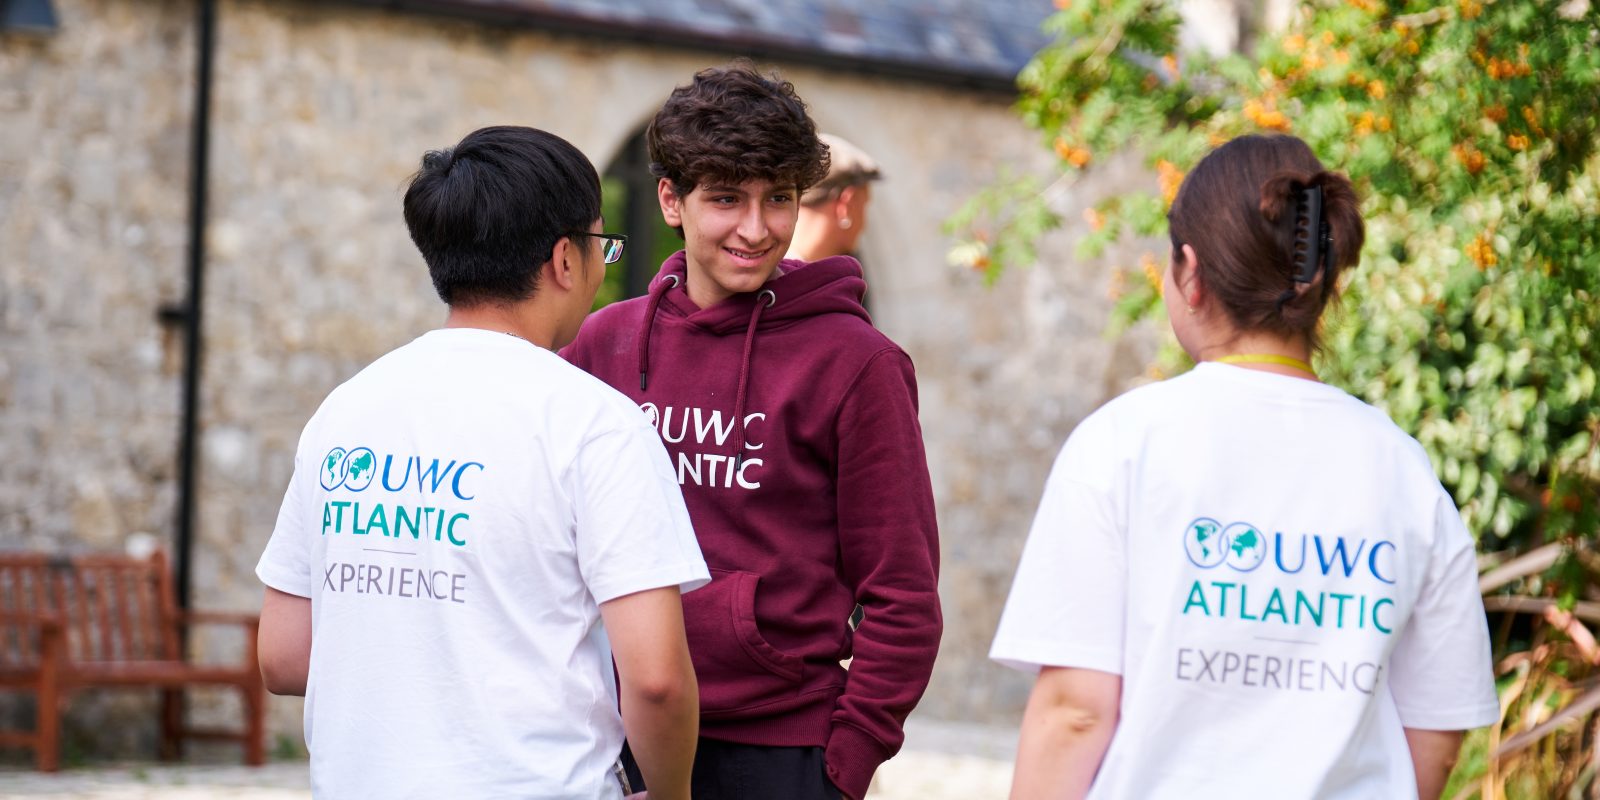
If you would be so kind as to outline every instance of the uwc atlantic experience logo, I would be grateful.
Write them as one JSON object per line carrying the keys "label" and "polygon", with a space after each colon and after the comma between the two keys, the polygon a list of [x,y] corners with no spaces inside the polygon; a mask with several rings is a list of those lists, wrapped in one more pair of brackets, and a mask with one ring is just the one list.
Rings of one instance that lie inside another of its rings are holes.
{"label": "uwc atlantic experience logo", "polygon": [[[323,502],[322,535],[375,537],[360,544],[362,551],[392,555],[416,555],[415,547],[427,542],[459,548],[467,547],[471,516],[466,509],[475,496],[469,489],[485,467],[482,463],[468,460],[382,455],[365,446],[349,447],[337,446],[330,449],[318,465],[320,486],[328,493]],[[469,572],[418,566],[413,562],[390,564],[331,560],[324,564],[323,591],[351,595],[367,595],[464,604],[468,599]]]}
{"label": "uwc atlantic experience logo", "polygon": [[[1214,579],[1195,578],[1184,603],[1182,614],[1325,628],[1373,630],[1392,635],[1394,598],[1388,594],[1397,582],[1396,545],[1390,539],[1314,534],[1287,536],[1281,531],[1268,536],[1263,529],[1248,522],[1223,523],[1211,517],[1198,517],[1184,528],[1182,544],[1186,558],[1193,566],[1214,574]],[[1285,585],[1303,573],[1342,591],[1310,591]]]}
{"label": "uwc atlantic experience logo", "polygon": [[[330,493],[323,505],[322,534],[378,535],[398,539],[445,542],[461,548],[467,544],[466,533],[470,515],[463,507],[475,498],[472,487],[485,468],[483,463],[464,459],[428,458],[418,455],[378,454],[366,446],[348,447],[337,446],[330,449],[318,465],[320,487]],[[365,492],[377,482],[379,488],[366,499],[335,499]],[[398,502],[402,494],[410,502]]]}
{"label": "uwc atlantic experience logo", "polygon": [[376,461],[376,457],[372,450],[366,447],[347,449],[340,447],[333,447],[322,461],[320,480],[323,489],[330,491],[343,487],[355,492],[363,491],[371,484]]}
{"label": "uwc atlantic experience logo", "polygon": [[1208,518],[1200,518],[1191,523],[1186,530],[1184,542],[1186,552],[1191,562],[1202,568],[1210,569],[1225,563],[1237,571],[1246,572],[1252,571],[1259,567],[1267,555],[1263,535],[1250,524],[1239,522],[1224,527],[1216,521]]}

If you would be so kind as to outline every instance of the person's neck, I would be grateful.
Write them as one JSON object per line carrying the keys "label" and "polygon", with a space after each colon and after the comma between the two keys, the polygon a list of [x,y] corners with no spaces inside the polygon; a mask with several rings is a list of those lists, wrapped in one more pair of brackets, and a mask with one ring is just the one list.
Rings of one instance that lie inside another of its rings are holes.
{"label": "person's neck", "polygon": [[839,252],[838,246],[829,241],[829,226],[836,224],[819,214],[813,219],[806,219],[812,213],[802,210],[802,223],[796,226],[796,231],[786,257],[807,262],[812,262]]}
{"label": "person's neck", "polygon": [[685,294],[698,309],[706,309],[719,303],[732,295],[724,291],[708,280],[696,280],[690,275],[686,275]]}
{"label": "person's neck", "polygon": [[[709,278],[697,277],[698,270],[691,264],[685,274],[685,294],[696,307],[702,310],[716,305],[733,296],[734,292],[729,292],[713,282]],[[778,264],[767,279],[769,281],[784,274],[783,266]]]}
{"label": "person's neck", "polygon": [[464,328],[488,330],[507,334],[519,338],[546,349],[553,349],[556,328],[547,319],[547,315],[533,314],[526,304],[502,305],[486,303],[463,308],[451,307],[444,328]]}
{"label": "person's neck", "polygon": [[[1193,356],[1196,362],[1224,361],[1230,366],[1277,374],[1314,381],[1320,380],[1314,372],[1310,372],[1311,352],[1309,342],[1303,337],[1285,337],[1263,332],[1237,333],[1201,346]],[[1306,368],[1273,360],[1274,358],[1287,359],[1305,364]]]}

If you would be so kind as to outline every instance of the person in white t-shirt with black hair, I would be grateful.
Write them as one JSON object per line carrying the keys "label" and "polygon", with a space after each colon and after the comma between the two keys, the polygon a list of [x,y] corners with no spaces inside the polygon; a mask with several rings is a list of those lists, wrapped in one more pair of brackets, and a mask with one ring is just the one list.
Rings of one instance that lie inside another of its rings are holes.
{"label": "person in white t-shirt with black hair", "polygon": [[626,789],[617,762],[625,732],[655,800],[686,800],[698,726],[698,690],[687,646],[679,593],[710,581],[660,437],[629,400],[552,352],[572,341],[624,239],[602,231],[599,176],[582,152],[555,135],[526,127],[492,127],[471,133],[454,148],[428,153],[404,196],[404,218],[449,314],[444,325],[385,355],[333,391],[305,427],[277,524],[256,571],[267,587],[259,636],[261,668],[271,692],[306,695],[304,722],[314,796],[334,798],[622,798]]}
{"label": "person in white t-shirt with black hair", "polygon": [[1012,798],[1437,798],[1466,730],[1498,719],[1484,609],[1477,590],[1474,544],[1422,448],[1379,411],[1320,381],[1309,364],[1322,311],[1335,296],[1338,274],[1356,264],[1365,233],[1349,179],[1326,170],[1303,141],[1289,136],[1245,136],[1212,151],[1184,180],[1169,215],[1173,251],[1162,294],[1177,339],[1198,366],[1186,375],[1131,391],[1102,407],[1074,430],[1052,469],[990,654],[997,662],[1039,673],[1022,722]]}

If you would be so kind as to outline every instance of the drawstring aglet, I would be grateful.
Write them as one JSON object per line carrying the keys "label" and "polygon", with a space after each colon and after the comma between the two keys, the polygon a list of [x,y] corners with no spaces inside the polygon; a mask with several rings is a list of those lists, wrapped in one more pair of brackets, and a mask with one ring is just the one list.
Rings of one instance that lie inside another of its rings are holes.
{"label": "drawstring aglet", "polygon": [[640,391],[645,391],[647,387],[647,373],[641,370],[640,377]]}

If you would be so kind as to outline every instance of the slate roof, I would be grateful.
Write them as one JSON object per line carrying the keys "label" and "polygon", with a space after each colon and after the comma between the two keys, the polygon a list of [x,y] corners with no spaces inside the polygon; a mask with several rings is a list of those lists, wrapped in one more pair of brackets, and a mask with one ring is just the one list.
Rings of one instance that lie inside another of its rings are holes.
{"label": "slate roof", "polygon": [[881,74],[1011,92],[1016,73],[1047,40],[1039,26],[1052,10],[1051,0],[349,0],[369,5],[474,17],[497,24],[517,25],[765,58],[785,59]]}

